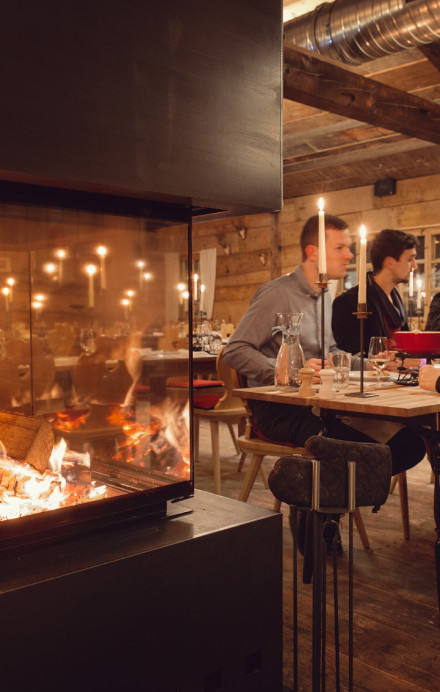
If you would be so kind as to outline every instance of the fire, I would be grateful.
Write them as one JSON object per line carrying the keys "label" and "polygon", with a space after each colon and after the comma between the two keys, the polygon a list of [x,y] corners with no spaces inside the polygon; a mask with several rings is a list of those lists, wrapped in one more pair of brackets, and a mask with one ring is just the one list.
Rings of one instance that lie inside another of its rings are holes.
{"label": "fire", "polygon": [[183,410],[178,406],[169,405],[162,405],[161,410],[150,410],[148,417],[144,422],[132,420],[130,413],[119,407],[113,409],[107,419],[111,425],[120,427],[125,437],[119,443],[115,458],[130,463],[135,463],[141,467],[156,468],[184,479],[189,478],[190,467],[189,440],[189,404]]}
{"label": "fire", "polygon": [[54,417],[51,421],[53,427],[61,432],[69,433],[77,429],[81,426],[85,424],[88,415],[88,411],[83,410],[79,411],[72,411],[67,412],[61,411],[55,412]]}
{"label": "fire", "polygon": [[28,464],[19,462],[4,456],[0,461],[0,520],[12,519],[31,514],[38,513],[76,504],[91,501],[105,496],[107,490],[106,486],[97,484],[90,479],[90,462],[89,455],[77,454],[67,449],[66,441],[62,440],[54,449],[51,456],[48,469],[42,474]]}

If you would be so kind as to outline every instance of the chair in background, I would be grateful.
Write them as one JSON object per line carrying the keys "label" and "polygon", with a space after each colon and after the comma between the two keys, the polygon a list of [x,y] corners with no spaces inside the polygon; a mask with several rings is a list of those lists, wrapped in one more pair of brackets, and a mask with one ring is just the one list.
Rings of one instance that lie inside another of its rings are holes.
{"label": "chair in background", "polygon": [[[246,427],[245,435],[239,437],[238,444],[243,454],[253,454],[246,474],[243,483],[239,497],[239,500],[247,502],[251,491],[257,476],[262,467],[262,463],[265,456],[280,458],[287,455],[294,454],[302,455],[308,457],[312,456],[303,447],[276,443],[276,442],[264,439],[256,435],[255,426],[252,425],[252,413],[247,399],[242,397],[241,399],[247,413],[249,421]],[[367,534],[359,508],[353,511],[353,515],[362,544],[365,549],[369,549],[369,543]],[[243,380],[234,369],[233,374],[234,387],[238,387],[242,388],[245,384]],[[275,498],[274,505],[274,511],[280,511],[281,505],[280,501]]]}
{"label": "chair in background", "polygon": [[[223,422],[227,425],[238,454],[240,450],[233,425],[238,425],[240,435],[240,427],[244,428],[246,417],[246,412],[240,400],[232,394],[234,383],[231,370],[222,360],[222,350],[217,357],[216,364],[218,380],[222,382],[224,389],[223,394],[204,393],[195,395],[193,411],[194,417],[194,440],[195,460],[198,461],[199,447],[199,423],[202,418],[210,421],[214,483],[215,492],[221,495],[221,477],[219,435],[219,424]],[[239,461],[242,465],[243,458]],[[267,478],[265,481],[267,486]]]}

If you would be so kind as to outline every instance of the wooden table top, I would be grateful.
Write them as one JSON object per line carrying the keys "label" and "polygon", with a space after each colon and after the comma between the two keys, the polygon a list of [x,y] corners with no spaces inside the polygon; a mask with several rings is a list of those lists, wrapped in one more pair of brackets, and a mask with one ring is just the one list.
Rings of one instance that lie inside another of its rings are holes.
{"label": "wooden table top", "polygon": [[429,392],[418,387],[412,387],[404,386],[393,383],[386,383],[380,388],[373,386],[364,387],[364,393],[375,393],[379,396],[365,398],[346,396],[345,394],[360,391],[360,385],[358,383],[349,385],[343,392],[336,393],[330,398],[322,398],[317,395],[310,397],[301,396],[296,392],[285,392],[276,390],[274,386],[234,389],[233,393],[249,400],[259,400],[287,404],[294,404],[302,406],[311,406],[324,409],[397,418],[410,418],[440,412],[440,394]]}

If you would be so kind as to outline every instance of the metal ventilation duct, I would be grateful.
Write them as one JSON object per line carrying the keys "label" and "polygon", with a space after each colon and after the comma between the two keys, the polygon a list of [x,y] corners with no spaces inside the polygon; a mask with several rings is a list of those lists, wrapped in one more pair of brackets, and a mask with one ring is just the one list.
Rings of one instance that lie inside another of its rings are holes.
{"label": "metal ventilation duct", "polygon": [[320,5],[313,11],[287,22],[284,26],[284,45],[296,45],[346,63],[359,64],[395,52],[435,41],[440,38],[440,0],[414,0],[406,2],[402,0],[337,0]]}

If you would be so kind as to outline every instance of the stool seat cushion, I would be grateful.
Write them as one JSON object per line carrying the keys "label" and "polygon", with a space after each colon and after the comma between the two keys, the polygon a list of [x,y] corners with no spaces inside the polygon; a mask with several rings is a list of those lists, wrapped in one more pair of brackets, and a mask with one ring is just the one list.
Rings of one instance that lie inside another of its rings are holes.
{"label": "stool seat cushion", "polygon": [[220,394],[200,394],[193,396],[193,404],[194,408],[198,408],[207,410],[214,409],[216,405],[223,396]]}

